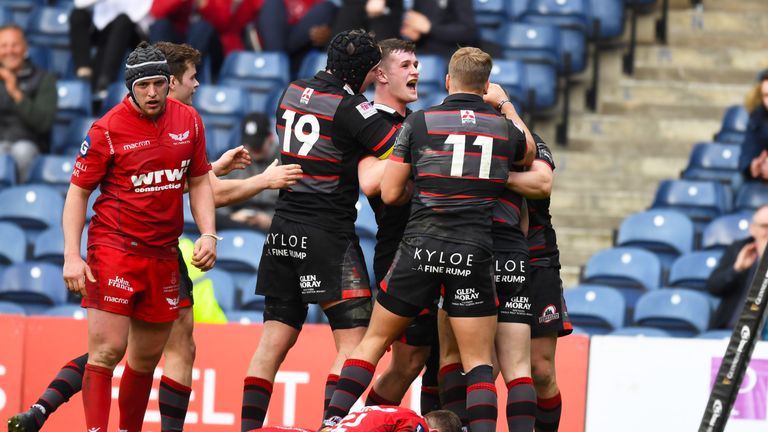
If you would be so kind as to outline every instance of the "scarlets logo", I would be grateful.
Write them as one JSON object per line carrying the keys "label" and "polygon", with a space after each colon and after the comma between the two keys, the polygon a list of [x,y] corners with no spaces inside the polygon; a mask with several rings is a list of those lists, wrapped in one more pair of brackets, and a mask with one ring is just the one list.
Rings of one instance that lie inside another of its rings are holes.
{"label": "scarlets logo", "polygon": [[189,136],[189,130],[179,134],[169,133],[168,132],[169,137],[175,141],[180,142],[187,140]]}

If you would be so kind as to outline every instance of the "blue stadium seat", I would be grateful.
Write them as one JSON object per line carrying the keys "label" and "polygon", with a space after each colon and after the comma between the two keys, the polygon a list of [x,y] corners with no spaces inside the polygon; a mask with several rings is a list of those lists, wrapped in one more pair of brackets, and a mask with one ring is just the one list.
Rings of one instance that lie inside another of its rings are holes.
{"label": "blue stadium seat", "polygon": [[367,237],[362,237],[359,242],[364,257],[366,268],[369,278],[369,282],[371,287],[376,287],[376,282],[374,270],[374,266],[375,246],[376,242],[375,238]]}
{"label": "blue stadium seat", "polygon": [[0,5],[0,25],[5,25],[13,22],[13,16],[12,12],[9,8],[4,5]]}
{"label": "blue stadium seat", "polygon": [[221,309],[225,312],[231,311],[235,308],[236,300],[236,290],[234,280],[230,274],[224,270],[215,268],[205,273],[201,279],[210,279],[213,285],[215,298]]}
{"label": "blue stadium seat", "polygon": [[589,0],[529,0],[528,7],[522,17],[524,22],[535,24],[557,25],[560,29],[560,61],[557,68],[561,73],[572,74],[577,74],[585,71],[587,55],[586,36],[590,22],[589,18],[591,14]]}
{"label": "blue stadium seat", "polygon": [[[30,46],[43,47],[47,48],[47,70],[55,73],[60,78],[67,78],[73,76],[73,68],[69,43],[69,19],[70,7],[36,7],[28,17],[28,22],[25,35]],[[18,18],[13,21],[19,23]]]}
{"label": "blue stadium seat", "polygon": [[750,236],[749,228],[752,218],[752,211],[748,212],[742,212],[721,216],[711,221],[704,229],[702,234],[701,245],[702,249],[719,249],[723,250],[736,241],[746,238]]}
{"label": "blue stadium seat", "polygon": [[738,190],[734,205],[736,211],[754,211],[764,205],[768,204],[768,184],[761,182],[746,182]]}
{"label": "blue stadium seat", "polygon": [[107,94],[101,103],[100,116],[104,115],[115,106],[122,102],[124,98],[128,93],[128,91],[124,81],[117,81],[110,84],[107,89]]}
{"label": "blue stadium seat", "polygon": [[695,251],[680,256],[673,264],[670,270],[668,278],[668,285],[672,287],[680,287],[689,288],[701,291],[706,290],[706,283],[711,273],[717,266],[722,255],[722,251],[713,250],[711,251]]}
{"label": "blue stadium seat", "polygon": [[42,313],[47,307],[65,304],[67,296],[67,290],[64,284],[61,267],[48,263],[26,262],[12,265],[5,270],[0,277],[0,300],[13,301],[24,307],[28,314]]}
{"label": "blue stadium seat", "polygon": [[420,97],[415,101],[409,104],[408,107],[413,111],[425,110],[425,109],[441,104],[448,95],[446,92],[441,91],[431,95],[423,97]]}
{"label": "blue stadium seat", "polygon": [[496,41],[501,44],[504,57],[510,59],[523,61],[525,65],[525,75],[527,79],[527,86],[526,91],[535,91],[535,103],[533,108],[537,110],[545,110],[553,108],[557,103],[557,68],[560,62],[560,31],[558,27],[553,25],[535,24],[516,22],[504,24],[499,30]]}
{"label": "blue stadium seat", "polygon": [[726,143],[741,144],[745,136],[747,129],[747,125],[749,121],[749,114],[746,110],[743,105],[734,105],[727,108],[723,117],[720,131],[714,137],[715,141]]}
{"label": "blue stadium seat", "polygon": [[447,62],[445,58],[439,55],[429,54],[419,54],[418,59],[419,63],[418,67],[419,73],[419,78],[417,86],[419,96],[426,96],[443,91],[445,88],[445,78],[447,70]]}
{"label": "blue stadium seat", "polygon": [[7,188],[0,191],[0,220],[13,222],[24,228],[28,235],[34,235],[42,229],[60,225],[64,202],[62,195],[54,188],[44,185],[25,185]]}
{"label": "blue stadium seat", "polygon": [[56,119],[57,122],[66,122],[76,117],[88,116],[92,116],[92,97],[90,85],[86,82],[81,80],[59,80],[57,83],[57,89],[58,97]]}
{"label": "blue stadium seat", "polygon": [[643,249],[627,247],[618,247],[601,251],[593,255],[588,261],[584,270],[583,283],[607,285],[618,288],[624,296],[627,302],[627,308],[632,309],[638,297],[647,290],[657,290],[661,283],[662,269],[660,261],[656,255]]}
{"label": "blue stadium seat", "polygon": [[25,232],[15,224],[7,222],[0,222],[0,239],[3,239],[0,243],[0,265],[14,264],[23,262],[26,258],[27,240]]}
{"label": "blue stadium seat", "polygon": [[568,309],[568,315],[574,325],[579,327],[591,335],[606,334],[613,330],[624,327],[626,303],[622,294],[612,287],[595,285],[580,285],[574,288],[565,290],[564,295]]}
{"label": "blue stadium seat", "polygon": [[325,70],[327,63],[327,54],[322,51],[313,50],[306,54],[301,64],[298,74],[298,79],[308,79],[313,77],[319,70]]}
{"label": "blue stadium seat", "polygon": [[633,214],[626,218],[622,223],[619,229],[616,244],[620,246],[630,246],[639,247],[654,252],[660,259],[665,268],[669,268],[676,257],[693,250],[694,240],[694,226],[690,219],[684,214],[674,210],[652,209],[647,211]]}
{"label": "blue stadium seat", "polygon": [[707,296],[700,292],[686,289],[674,288],[666,288],[644,294],[639,298],[634,311],[634,321],[638,325],[662,328],[674,336],[691,337],[709,329],[711,303]]}
{"label": "blue stadium seat", "polygon": [[219,77],[222,84],[247,89],[252,92],[270,93],[276,88],[284,88],[289,82],[290,71],[289,60],[286,54],[282,52],[264,52],[236,51],[227,55],[222,66]]}
{"label": "blue stadium seat", "polygon": [[687,167],[682,173],[681,178],[695,180],[712,180],[722,182],[732,187],[737,188],[742,183],[743,178],[738,166],[741,149],[739,145],[718,143],[697,143],[692,150]]}
{"label": "blue stadium seat", "polygon": [[[589,34],[592,39],[601,40],[606,40],[619,38],[624,34],[625,11],[625,5],[623,1],[619,0],[590,0],[591,22],[589,29]],[[599,20],[600,25],[599,33],[595,34],[593,24],[591,24]]]}
{"label": "blue stadium seat", "polygon": [[518,20],[527,9],[530,2],[530,0],[505,0],[505,7],[507,16],[510,21]]}
{"label": "blue stadium seat", "polygon": [[241,294],[237,310],[256,310],[263,311],[264,309],[265,297],[255,293],[256,284],[258,279],[256,274],[243,279],[241,286],[237,287],[241,290]]}
{"label": "blue stadium seat", "polygon": [[23,307],[18,304],[14,302],[6,301],[0,301],[0,315],[26,315],[26,311]]}
{"label": "blue stadium seat", "polygon": [[91,127],[97,118],[87,117],[76,117],[71,120],[67,126],[61,125],[64,130],[61,134],[52,134],[51,149],[52,154],[66,155],[74,161]]}
{"label": "blue stadium seat", "polygon": [[242,325],[259,324],[263,324],[263,311],[254,311],[237,310],[233,311],[229,311],[225,313],[227,318],[228,322]]}
{"label": "blue stadium seat", "polygon": [[43,314],[47,316],[58,317],[67,317],[72,318],[78,320],[83,320],[87,318],[87,309],[80,307],[82,306],[71,304],[66,305],[55,306],[45,310]]}
{"label": "blue stadium seat", "polygon": [[230,134],[240,129],[241,122],[245,114],[248,102],[248,94],[235,87],[208,85],[200,85],[193,100],[194,105],[201,115],[206,129],[206,141],[210,140],[215,147],[216,151],[209,151],[209,156],[212,161],[222,154],[216,152],[225,147],[230,141]]}
{"label": "blue stadium seat", "polygon": [[32,166],[27,182],[33,184],[38,183],[50,185],[65,194],[69,186],[72,173],[73,165],[75,161],[74,157],[69,155],[49,155],[45,154],[37,157]]}
{"label": "blue stadium seat", "polygon": [[361,193],[356,204],[357,214],[357,218],[355,222],[355,226],[358,236],[363,237],[370,237],[375,239],[378,228],[374,212],[366,196]]}
{"label": "blue stadium seat", "polygon": [[733,331],[726,329],[714,329],[716,330],[711,330],[701,333],[696,337],[699,339],[729,339],[732,335]]}
{"label": "blue stadium seat", "polygon": [[648,337],[672,337],[672,334],[662,329],[653,327],[635,326],[625,327],[614,331],[609,335],[614,336],[625,336]]}
{"label": "blue stadium seat", "polygon": [[527,88],[528,88],[526,74],[525,64],[521,60],[498,59],[494,59],[490,77],[491,81],[502,86],[509,96],[511,100],[515,101],[522,105],[526,105],[528,101]]}
{"label": "blue stadium seat", "polygon": [[475,14],[475,20],[478,26],[489,26],[494,27],[499,25],[506,20],[506,4],[505,0],[473,0],[473,7]]}
{"label": "blue stadium seat", "polygon": [[[28,57],[33,64],[39,68],[46,70],[50,70],[49,63],[49,51],[46,47],[42,46],[28,46],[27,53],[28,53]],[[4,10],[0,8],[0,11]],[[2,13],[1,11],[0,16]]]}
{"label": "blue stadium seat", "polygon": [[16,185],[17,180],[17,169],[15,159],[9,154],[2,154],[0,157],[0,188],[3,188]]}
{"label": "blue stadium seat", "polygon": [[217,266],[222,269],[229,271],[235,280],[236,285],[241,289],[252,289],[253,286],[249,287],[245,286],[252,277],[257,273],[262,251],[266,238],[263,233],[253,230],[223,230],[218,233],[224,239],[218,242],[217,249]]}
{"label": "blue stadium seat", "polygon": [[62,229],[59,227],[51,227],[38,235],[34,242],[32,255],[32,259],[39,261],[43,261],[50,262],[57,265],[63,265],[64,259],[64,238]]}
{"label": "blue stadium seat", "polygon": [[675,209],[687,214],[696,225],[697,231],[703,229],[704,225],[714,218],[731,211],[732,195],[730,188],[718,182],[707,181],[685,180],[665,180],[660,183],[651,208],[666,208]]}

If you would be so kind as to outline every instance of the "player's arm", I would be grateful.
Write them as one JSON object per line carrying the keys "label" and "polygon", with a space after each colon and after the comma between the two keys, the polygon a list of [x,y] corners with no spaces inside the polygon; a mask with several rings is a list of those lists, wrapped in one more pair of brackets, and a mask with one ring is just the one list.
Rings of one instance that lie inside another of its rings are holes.
{"label": "player's arm", "polygon": [[88,199],[93,191],[85,189],[71,183],[65,201],[62,218],[62,226],[64,238],[64,261],[63,274],[67,288],[71,291],[82,296],[86,296],[85,277],[87,276],[90,281],[95,281],[90,269],[82,258],[80,248],[82,233],[85,224]]}
{"label": "player's arm", "polygon": [[381,193],[381,183],[383,179],[387,165],[386,161],[382,161],[374,156],[367,155],[362,157],[358,164],[358,176],[361,190],[367,197],[379,196]]}
{"label": "player's arm", "polygon": [[551,194],[554,178],[554,161],[551,152],[547,146],[539,136],[534,134],[536,145],[536,158],[531,166],[528,170],[520,172],[510,172],[506,184],[507,188],[527,198],[536,199],[541,199],[548,198]]}
{"label": "player's arm", "polygon": [[508,120],[512,121],[517,128],[523,132],[525,136],[526,146],[525,157],[520,161],[515,164],[528,166],[533,162],[536,152],[535,141],[532,134],[523,121],[510,101],[506,93],[500,85],[494,83],[490,83],[488,90],[483,97],[486,103],[499,110]]}
{"label": "player's arm", "polygon": [[195,243],[195,248],[193,254],[192,264],[196,267],[204,271],[210,270],[214,266],[216,255],[216,245],[215,210],[213,194],[208,173],[198,176],[189,178],[189,187],[190,205],[193,217],[202,236]]}
{"label": "player's arm", "polygon": [[[413,184],[410,180],[411,174],[411,146],[412,128],[410,120],[406,120],[399,132],[396,141],[394,150],[387,163],[383,179],[381,183],[381,197],[383,202],[388,205],[404,205],[410,200],[413,190]],[[410,117],[412,119],[416,118],[417,114]]]}
{"label": "player's arm", "polygon": [[245,201],[256,195],[266,189],[281,189],[294,185],[302,176],[302,170],[300,165],[296,164],[282,165],[278,165],[278,160],[276,160],[260,174],[244,179],[218,179],[211,170],[210,176],[210,180],[213,191],[215,204],[216,208],[239,203]]}
{"label": "player's arm", "polygon": [[243,169],[250,165],[252,161],[250,154],[244,147],[243,144],[235,148],[227,150],[219,159],[211,163],[212,173],[216,176],[225,176],[234,170]]}

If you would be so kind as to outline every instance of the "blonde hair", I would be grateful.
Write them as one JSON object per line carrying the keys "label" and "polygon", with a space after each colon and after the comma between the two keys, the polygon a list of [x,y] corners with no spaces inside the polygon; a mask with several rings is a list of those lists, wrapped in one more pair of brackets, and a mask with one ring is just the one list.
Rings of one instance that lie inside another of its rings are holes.
{"label": "blonde hair", "polygon": [[492,59],[490,55],[478,48],[472,47],[465,47],[457,50],[451,57],[448,67],[448,73],[451,77],[451,80],[456,83],[456,86],[464,90],[483,92],[488,81],[492,67]]}
{"label": "blonde hair", "polygon": [[768,81],[768,71],[766,71],[761,74],[757,83],[750,92],[747,96],[745,100],[745,107],[748,112],[752,112],[759,108],[763,104],[762,85],[765,81]]}

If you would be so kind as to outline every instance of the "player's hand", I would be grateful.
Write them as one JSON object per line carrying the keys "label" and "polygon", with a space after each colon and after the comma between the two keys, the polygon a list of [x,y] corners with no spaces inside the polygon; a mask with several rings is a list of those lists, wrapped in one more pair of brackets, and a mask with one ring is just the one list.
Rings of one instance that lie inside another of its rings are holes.
{"label": "player's hand", "polygon": [[69,291],[79,295],[85,297],[87,293],[85,286],[87,277],[89,281],[96,282],[96,280],[92,273],[90,268],[84,260],[79,256],[75,256],[77,257],[65,258],[63,269],[63,273],[65,285]]}
{"label": "player's hand", "polygon": [[484,102],[492,107],[496,109],[499,104],[505,100],[509,100],[508,96],[503,88],[498,84],[494,83],[490,83],[488,90],[483,97]]}
{"label": "player's hand", "polygon": [[302,178],[303,172],[300,165],[296,164],[282,165],[278,165],[278,160],[276,160],[261,174],[265,177],[269,189],[279,189],[288,187],[293,185]]}
{"label": "player's hand", "polygon": [[250,165],[252,161],[250,154],[244,147],[243,145],[238,146],[238,147],[228,150],[216,161],[212,163],[212,167],[213,171],[216,176],[223,176],[234,170],[243,169]]}
{"label": "player's hand", "polygon": [[763,150],[758,156],[751,161],[750,166],[750,173],[753,178],[760,178],[763,170],[763,166],[768,158],[768,151]]}
{"label": "player's hand", "polygon": [[191,264],[203,271],[207,271],[213,268],[216,258],[216,239],[208,236],[202,236],[195,241]]}
{"label": "player's hand", "polygon": [[743,247],[740,251],[734,263],[734,270],[737,272],[742,272],[750,268],[754,264],[758,257],[756,242],[750,242]]}
{"label": "player's hand", "polygon": [[365,7],[366,13],[369,18],[373,18],[378,17],[385,14],[386,10],[386,4],[385,0],[368,0]]}
{"label": "player's hand", "polygon": [[419,12],[412,10],[410,10],[405,13],[403,20],[403,25],[408,27],[412,29],[421,34],[428,34],[431,30],[431,22],[427,16]]}

